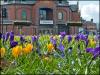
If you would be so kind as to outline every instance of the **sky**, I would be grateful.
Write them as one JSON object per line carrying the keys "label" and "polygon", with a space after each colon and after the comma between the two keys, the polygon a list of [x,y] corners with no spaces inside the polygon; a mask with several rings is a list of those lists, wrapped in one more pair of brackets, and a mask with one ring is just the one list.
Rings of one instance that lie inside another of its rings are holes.
{"label": "sky", "polygon": [[[93,18],[93,20],[95,23],[99,23],[99,1],[94,0],[96,1],[79,1],[79,9],[81,12],[81,17],[86,20],[89,21]],[[76,1],[72,0],[74,1],[69,1],[69,4],[77,4],[77,1]]]}

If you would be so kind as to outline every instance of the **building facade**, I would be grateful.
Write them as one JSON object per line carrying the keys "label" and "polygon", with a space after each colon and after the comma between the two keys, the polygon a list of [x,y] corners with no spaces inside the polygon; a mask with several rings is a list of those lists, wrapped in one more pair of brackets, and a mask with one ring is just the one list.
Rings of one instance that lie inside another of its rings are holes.
{"label": "building facade", "polygon": [[97,27],[96,23],[93,22],[93,19],[92,19],[89,21],[84,20],[82,23],[83,23],[82,28],[83,26],[84,31],[87,31],[91,33],[94,33],[92,32],[97,33]]}
{"label": "building facade", "polygon": [[41,0],[4,0],[4,1],[1,6],[0,10],[2,11],[1,14],[1,23],[0,28],[1,28],[0,30],[4,33],[8,31],[8,32],[12,30],[13,32],[14,30],[15,34],[19,34],[20,30],[24,33],[22,34],[28,35],[32,35],[41,33],[50,34],[50,33],[57,34],[62,31],[64,31],[68,34],[73,34],[78,33],[79,26],[81,26],[80,11],[79,13],[78,2],[74,5],[69,5],[69,4],[67,0],[43,0],[45,1]]}

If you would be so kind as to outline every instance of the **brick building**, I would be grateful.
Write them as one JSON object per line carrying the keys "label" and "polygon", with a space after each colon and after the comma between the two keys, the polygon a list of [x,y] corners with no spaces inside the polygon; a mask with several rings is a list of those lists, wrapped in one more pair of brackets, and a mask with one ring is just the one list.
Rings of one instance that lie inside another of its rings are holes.
{"label": "brick building", "polygon": [[93,22],[93,19],[90,20],[92,21],[88,21],[84,20],[82,22],[83,25],[82,26],[85,32],[86,31],[87,31],[91,33],[91,32],[95,32],[96,34],[97,30],[97,26],[96,23]]}
{"label": "brick building", "polygon": [[77,4],[73,5],[69,5],[68,1],[66,0],[4,0],[1,6],[0,10],[2,11],[1,14],[1,19],[0,17],[1,21],[0,30],[4,33],[8,31],[8,32],[12,30],[13,32],[14,30],[15,34],[19,34],[20,29],[24,34],[29,35],[37,34],[42,33],[51,33],[56,34],[62,31],[66,31],[68,35],[69,34],[73,34],[78,33],[78,29],[81,24],[82,24],[80,18],[80,14],[78,6],[78,1]]}

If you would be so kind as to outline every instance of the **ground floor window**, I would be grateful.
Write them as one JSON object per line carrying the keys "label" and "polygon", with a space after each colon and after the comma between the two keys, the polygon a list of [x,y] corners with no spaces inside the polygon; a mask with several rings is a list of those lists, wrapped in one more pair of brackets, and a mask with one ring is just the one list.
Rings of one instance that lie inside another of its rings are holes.
{"label": "ground floor window", "polygon": [[40,29],[39,32],[39,34],[49,34],[53,33],[53,30],[49,29]]}

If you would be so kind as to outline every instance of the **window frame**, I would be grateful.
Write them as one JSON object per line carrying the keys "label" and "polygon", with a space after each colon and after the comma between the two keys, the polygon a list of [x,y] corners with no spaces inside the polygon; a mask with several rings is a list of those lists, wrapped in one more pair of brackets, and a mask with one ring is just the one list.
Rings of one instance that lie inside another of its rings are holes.
{"label": "window frame", "polygon": [[21,15],[21,19],[23,20],[27,20],[27,11],[26,10],[22,10]]}
{"label": "window frame", "polygon": [[64,12],[58,12],[58,20],[63,20],[63,15],[64,17],[63,13]]}

